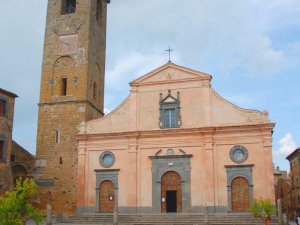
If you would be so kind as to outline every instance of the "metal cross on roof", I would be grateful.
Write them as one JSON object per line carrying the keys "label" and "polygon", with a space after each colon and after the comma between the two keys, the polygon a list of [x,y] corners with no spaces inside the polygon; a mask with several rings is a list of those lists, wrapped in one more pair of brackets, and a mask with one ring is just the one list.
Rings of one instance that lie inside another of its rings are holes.
{"label": "metal cross on roof", "polygon": [[170,52],[169,53],[169,62],[171,62],[170,57],[171,59],[171,51],[174,51],[174,49],[171,49],[169,45],[169,49],[165,50],[166,51]]}

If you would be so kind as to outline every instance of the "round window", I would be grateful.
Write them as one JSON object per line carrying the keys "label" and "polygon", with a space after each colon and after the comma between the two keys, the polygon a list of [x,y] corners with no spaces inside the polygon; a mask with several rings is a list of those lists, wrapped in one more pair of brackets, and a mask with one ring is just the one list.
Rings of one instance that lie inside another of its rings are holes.
{"label": "round window", "polygon": [[112,166],[113,165],[115,161],[115,157],[113,153],[109,151],[105,151],[107,152],[103,152],[100,156],[99,161],[100,161],[100,165],[107,168]]}
{"label": "round window", "polygon": [[237,145],[239,146],[235,146],[231,149],[230,154],[230,156],[231,160],[238,164],[242,163],[246,161],[248,157],[248,152],[246,148],[242,146],[241,146]]}

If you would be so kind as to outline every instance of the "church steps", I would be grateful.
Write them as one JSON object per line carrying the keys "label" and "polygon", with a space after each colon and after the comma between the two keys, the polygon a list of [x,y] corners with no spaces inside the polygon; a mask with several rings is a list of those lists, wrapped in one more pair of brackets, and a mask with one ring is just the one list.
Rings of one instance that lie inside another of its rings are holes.
{"label": "church steps", "polygon": [[[172,215],[168,214],[147,214],[139,215],[135,214],[123,215],[122,214],[118,216],[119,225],[172,225],[203,225],[205,224],[204,220],[205,218],[203,214],[176,214]],[[226,214],[222,215],[218,214],[210,214],[209,217],[209,224],[212,225],[260,225],[263,223],[261,219],[255,218],[249,214]],[[113,218],[112,214],[96,214],[94,215],[85,215],[72,218],[66,218],[61,222],[69,222],[71,221],[78,224],[88,224],[111,225]],[[271,224],[273,225],[277,224],[277,218],[274,217]]]}

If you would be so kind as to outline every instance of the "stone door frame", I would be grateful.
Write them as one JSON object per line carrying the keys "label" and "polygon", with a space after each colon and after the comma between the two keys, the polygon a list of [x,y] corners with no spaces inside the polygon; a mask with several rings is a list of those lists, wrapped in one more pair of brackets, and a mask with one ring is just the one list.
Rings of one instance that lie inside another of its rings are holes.
{"label": "stone door frame", "polygon": [[232,212],[232,182],[235,178],[239,177],[243,177],[244,178],[248,181],[249,189],[249,199],[250,203],[252,202],[254,198],[253,191],[254,184],[253,183],[253,168],[254,164],[249,164],[251,165],[235,165],[225,166],[227,173],[227,191],[228,205],[227,210],[228,212]]}
{"label": "stone door frame", "polygon": [[161,213],[161,180],[163,175],[167,172],[172,171],[176,172],[180,175],[181,179],[182,201],[182,212],[190,212],[191,208],[191,189],[190,172],[191,170],[190,159],[193,155],[173,155],[171,156],[152,156],[148,157],[152,160],[152,211],[156,213]]}
{"label": "stone door frame", "polygon": [[95,212],[102,213],[98,210],[100,209],[99,200],[100,185],[103,181],[107,180],[112,182],[114,187],[114,207],[117,208],[118,206],[118,177],[119,169],[113,169],[109,170],[95,170],[96,176],[96,188],[95,186],[96,194],[96,199]]}

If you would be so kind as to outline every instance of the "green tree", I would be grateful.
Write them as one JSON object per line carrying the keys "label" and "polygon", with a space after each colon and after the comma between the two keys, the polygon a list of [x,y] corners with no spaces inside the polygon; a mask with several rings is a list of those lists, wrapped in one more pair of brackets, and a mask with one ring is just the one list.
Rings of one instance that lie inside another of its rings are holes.
{"label": "green tree", "polygon": [[0,198],[0,225],[23,225],[27,219],[33,219],[37,225],[41,224],[42,220],[42,215],[40,211],[34,206],[35,197],[37,193],[37,186],[32,179],[27,179],[23,180],[21,178],[16,181],[16,185],[14,191],[6,192],[4,196]]}
{"label": "green tree", "polygon": [[260,218],[264,219],[264,223],[265,225],[269,225],[271,222],[271,216],[276,213],[276,209],[273,205],[270,199],[264,199],[260,198],[262,199],[255,199],[252,204],[250,210],[252,214],[256,217],[260,217]]}

